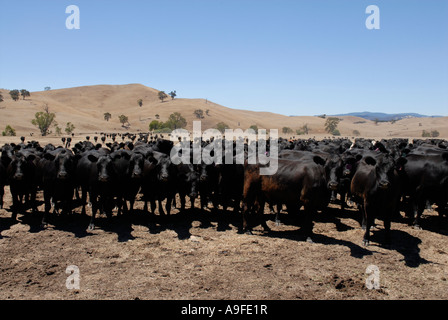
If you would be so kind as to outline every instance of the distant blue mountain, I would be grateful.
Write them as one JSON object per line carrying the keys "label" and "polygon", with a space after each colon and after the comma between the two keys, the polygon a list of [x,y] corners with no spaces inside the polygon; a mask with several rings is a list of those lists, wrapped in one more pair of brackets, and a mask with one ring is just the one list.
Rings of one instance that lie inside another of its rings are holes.
{"label": "distant blue mountain", "polygon": [[416,113],[402,113],[392,114],[376,112],[370,112],[364,111],[366,112],[355,112],[343,114],[338,114],[333,116],[354,116],[374,121],[374,120],[383,121],[400,120],[405,118],[409,118],[416,117],[414,118],[436,117],[442,117],[437,115],[431,116],[424,115]]}

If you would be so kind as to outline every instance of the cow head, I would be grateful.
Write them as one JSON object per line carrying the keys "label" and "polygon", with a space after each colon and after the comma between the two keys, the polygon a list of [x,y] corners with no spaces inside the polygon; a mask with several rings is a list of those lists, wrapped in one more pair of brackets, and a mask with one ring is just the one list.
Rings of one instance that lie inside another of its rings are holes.
{"label": "cow head", "polygon": [[141,153],[133,153],[131,156],[130,160],[130,164],[129,168],[132,180],[133,179],[141,179],[143,174],[145,158]]}
{"label": "cow head", "polygon": [[92,162],[96,163],[98,171],[98,181],[106,183],[111,181],[113,177],[115,172],[112,158],[108,155],[98,156],[93,154],[89,154],[88,159]]}
{"label": "cow head", "polygon": [[75,169],[76,163],[75,157],[71,151],[67,149],[63,149],[55,155],[51,153],[45,153],[44,158],[50,161],[53,161],[57,171],[56,177],[60,180],[65,180],[72,176]]}
{"label": "cow head", "polygon": [[9,175],[12,180],[17,181],[21,181],[25,179],[33,164],[32,163],[37,157],[33,154],[29,154],[25,153],[17,152],[13,157],[8,169],[10,173]]}
{"label": "cow head", "polygon": [[388,190],[391,185],[391,179],[390,179],[393,174],[395,168],[395,164],[391,156],[383,155],[378,157],[366,156],[364,159],[364,161],[367,165],[372,166],[375,171],[379,188],[383,190]]}

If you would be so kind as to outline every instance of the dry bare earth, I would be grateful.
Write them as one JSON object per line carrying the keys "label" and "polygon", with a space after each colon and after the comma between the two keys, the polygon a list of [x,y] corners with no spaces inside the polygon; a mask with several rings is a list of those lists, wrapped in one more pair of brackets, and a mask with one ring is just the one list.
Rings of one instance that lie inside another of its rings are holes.
{"label": "dry bare earth", "polygon": [[[66,122],[71,122],[76,126],[75,133],[83,138],[96,132],[129,132],[148,131],[149,124],[159,114],[161,121],[166,121],[171,113],[179,112],[187,119],[187,129],[192,130],[193,120],[198,120],[193,114],[195,109],[209,110],[209,116],[205,115],[201,120],[202,130],[214,127],[220,122],[225,122],[231,128],[240,128],[244,130],[255,124],[260,128],[271,129],[278,129],[280,134],[283,127],[291,127],[294,131],[307,124],[310,130],[310,135],[301,137],[312,137],[321,138],[327,135],[324,130],[325,119],[311,116],[288,116],[267,112],[258,112],[234,109],[229,108],[204,99],[189,99],[177,98],[172,101],[170,97],[162,103],[157,96],[158,90],[139,84],[130,84],[126,85],[96,85],[46,91],[32,92],[30,97],[14,102],[11,98],[8,90],[0,89],[4,99],[0,104],[0,129],[4,131],[5,125],[10,125],[16,130],[18,135],[29,137],[29,133],[34,133],[34,138],[40,133],[31,123],[35,113],[43,110],[44,105],[48,105],[50,112],[54,112],[60,127],[64,130]],[[448,117],[438,118],[414,118],[401,120],[394,123],[380,123],[376,125],[371,121],[355,117],[345,116],[338,127],[342,135],[352,137],[354,130],[358,130],[361,136],[372,138],[382,138],[399,137],[420,138],[423,130],[429,131],[438,130],[441,138],[448,138]],[[129,118],[130,128],[123,128],[118,120],[119,114],[126,114]],[[111,112],[112,118],[108,122],[104,120],[104,112]],[[139,107],[137,103],[138,98],[143,100],[143,106]],[[295,114],[300,114],[302,110],[297,110]]]}
{"label": "dry bare earth", "polygon": [[[0,213],[0,299],[147,299],[151,300],[174,299],[199,299],[203,300],[230,299],[288,300],[307,299],[448,299],[448,243],[447,232],[438,228],[436,214],[426,211],[422,221],[423,230],[413,230],[404,220],[392,223],[392,247],[386,248],[380,244],[384,235],[381,220],[373,232],[373,243],[368,248],[361,246],[363,232],[358,223],[358,214],[354,208],[342,213],[335,204],[317,216],[314,230],[316,234],[315,243],[303,242],[295,217],[283,214],[283,224],[277,227],[266,210],[272,232],[265,232],[258,226],[252,235],[238,233],[242,218],[233,212],[201,213],[189,210],[182,213],[174,208],[172,216],[166,219],[157,215],[152,219],[142,210],[142,202],[137,202],[137,213],[131,218],[114,216],[111,221],[101,215],[95,230],[87,232],[88,217],[81,217],[79,206],[70,217],[53,216],[46,230],[39,227],[41,214],[19,214],[17,223],[10,220],[10,195],[7,189],[5,208]],[[66,289],[66,268],[71,265],[78,265],[80,273],[80,290]],[[366,289],[366,268],[373,264],[379,268],[380,289]],[[44,206],[40,203],[41,213]]]}

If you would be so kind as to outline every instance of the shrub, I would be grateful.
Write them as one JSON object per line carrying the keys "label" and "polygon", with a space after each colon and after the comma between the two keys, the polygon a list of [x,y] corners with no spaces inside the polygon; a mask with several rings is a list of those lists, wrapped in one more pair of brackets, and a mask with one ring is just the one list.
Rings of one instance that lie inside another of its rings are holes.
{"label": "shrub", "polygon": [[9,125],[8,125],[4,128],[6,129],[2,132],[2,136],[16,136],[16,132],[15,129],[14,129]]}

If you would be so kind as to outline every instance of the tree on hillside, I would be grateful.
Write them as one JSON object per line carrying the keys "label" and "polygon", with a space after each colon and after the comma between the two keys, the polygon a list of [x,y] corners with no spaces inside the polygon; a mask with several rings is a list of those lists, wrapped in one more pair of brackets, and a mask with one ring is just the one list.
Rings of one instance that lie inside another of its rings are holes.
{"label": "tree on hillside", "polygon": [[24,101],[25,99],[25,98],[30,96],[30,92],[29,91],[25,89],[21,89],[20,92],[23,98]]}
{"label": "tree on hillside", "polygon": [[137,102],[140,108],[141,106],[142,108],[143,102],[142,98],[141,100],[140,98]]}
{"label": "tree on hillside", "polygon": [[162,121],[154,120],[149,124],[149,130],[151,131],[160,129],[164,128],[164,123]]}
{"label": "tree on hillside", "polygon": [[65,132],[69,135],[71,135],[73,132],[75,128],[75,127],[71,122],[67,122],[66,125]]}
{"label": "tree on hillside", "polygon": [[223,122],[219,122],[216,126],[216,129],[220,131],[222,134],[223,132],[224,134],[225,130],[230,128],[227,124]]}
{"label": "tree on hillside", "polygon": [[107,113],[104,113],[104,118],[107,122],[108,121],[111,119],[111,114],[109,112],[105,112]]}
{"label": "tree on hillside", "polygon": [[329,133],[333,134],[336,132],[338,124],[339,124],[340,120],[339,118],[333,117],[328,117],[325,123],[325,131]]}
{"label": "tree on hillside", "polygon": [[162,103],[163,101],[163,100],[167,98],[169,96],[163,91],[159,91],[158,93],[158,97],[161,101]]}
{"label": "tree on hillside", "polygon": [[6,129],[2,132],[2,136],[16,136],[16,132],[15,129],[14,129],[9,125],[8,125],[4,128]]}
{"label": "tree on hillside", "polygon": [[37,112],[34,119],[30,122],[40,130],[42,136],[45,136],[50,133],[49,129],[52,125],[56,125],[55,119],[56,115],[54,113],[50,113],[49,110],[48,105],[46,105],[43,112]]}
{"label": "tree on hillside", "polygon": [[258,126],[256,125],[252,125],[248,128],[254,130],[256,134],[257,133],[258,135]]}
{"label": "tree on hillside", "polygon": [[47,91],[51,90],[51,87],[48,86],[43,89],[46,91]]}
{"label": "tree on hillside", "polygon": [[203,116],[204,113],[202,109],[196,109],[193,113],[196,117],[196,118],[200,119],[204,118],[204,114]]}
{"label": "tree on hillside", "polygon": [[0,102],[4,101],[2,94],[0,92]]}
{"label": "tree on hillside", "polygon": [[171,129],[172,130],[176,129],[183,128],[187,125],[187,121],[186,120],[179,112],[175,112],[169,116],[168,121],[166,121],[165,126]]}
{"label": "tree on hillside", "polygon": [[123,128],[127,122],[128,126],[129,126],[128,118],[127,116],[122,114],[123,115],[121,115],[118,117],[120,122],[122,124]]}
{"label": "tree on hillside", "polygon": [[293,132],[293,130],[289,127],[283,127],[282,129],[282,133],[285,134],[289,134]]}
{"label": "tree on hillside", "polygon": [[20,96],[20,94],[19,90],[15,89],[13,91],[12,89],[9,93],[12,99],[15,101],[19,100]]}
{"label": "tree on hillside", "polygon": [[171,97],[173,101],[174,99],[177,95],[176,96],[176,91],[174,90],[173,92],[172,90],[169,94]]}

